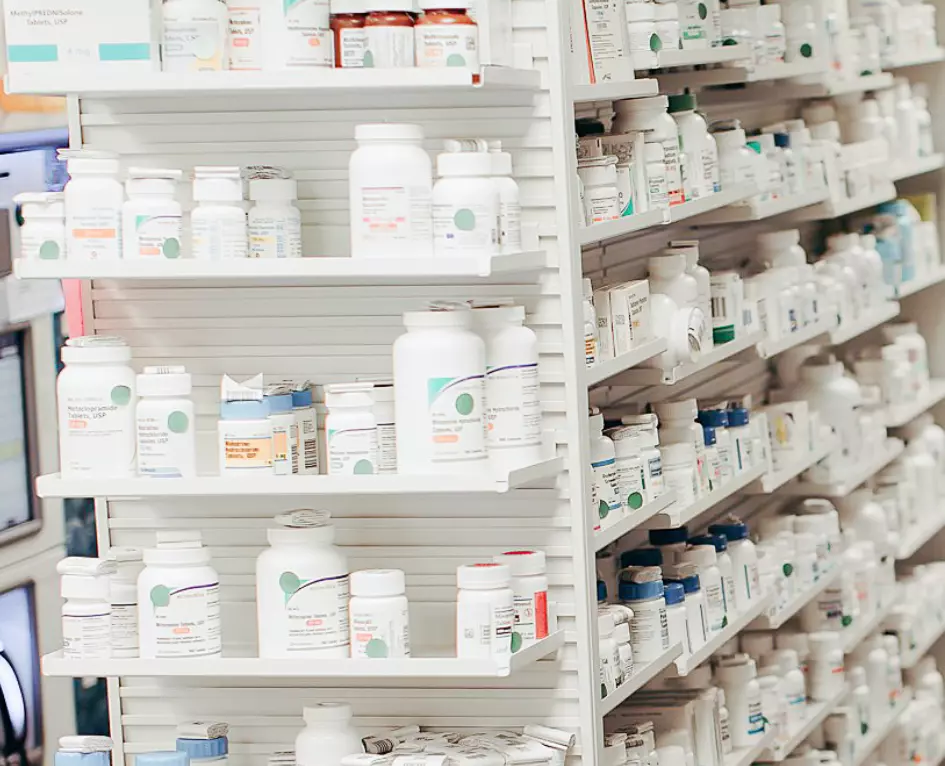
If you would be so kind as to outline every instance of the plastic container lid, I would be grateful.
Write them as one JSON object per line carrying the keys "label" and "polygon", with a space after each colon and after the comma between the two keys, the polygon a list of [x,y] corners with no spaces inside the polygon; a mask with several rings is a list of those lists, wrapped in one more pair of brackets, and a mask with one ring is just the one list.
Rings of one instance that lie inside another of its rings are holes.
{"label": "plastic container lid", "polygon": [[654,408],[662,424],[666,426],[669,421],[684,421],[688,423],[695,423],[698,413],[697,401],[693,398],[683,400],[662,402],[654,404]]}
{"label": "plastic container lid", "polygon": [[240,168],[233,166],[201,166],[194,168],[193,193],[194,200],[198,202],[243,202],[243,188]]}
{"label": "plastic container lid", "polygon": [[293,408],[304,408],[311,407],[313,400],[312,390],[309,388],[297,391],[292,391],[291,395],[292,399]]}
{"label": "plastic container lid", "polygon": [[649,544],[656,546],[671,545],[681,543],[686,543],[688,538],[688,531],[686,526],[664,529],[653,529],[649,530]]}
{"label": "plastic container lid", "polygon": [[265,179],[249,180],[249,198],[254,201],[274,201],[288,203],[297,199],[298,195],[297,181],[293,178],[285,179],[275,178],[277,179]]}
{"label": "plastic container lid", "polygon": [[697,109],[698,104],[696,96],[692,92],[687,92],[682,94],[670,95],[668,99],[668,110],[671,114],[692,111]]}
{"label": "plastic container lid", "polygon": [[132,357],[131,350],[126,344],[124,339],[114,336],[83,336],[67,340],[65,345],[62,349],[61,357],[64,364],[103,363],[118,363],[129,362]]}
{"label": "plastic container lid", "polygon": [[460,589],[485,589],[504,588],[508,587],[511,581],[511,573],[509,565],[490,562],[459,566],[457,570],[457,584]]}
{"label": "plastic container lid", "polygon": [[664,583],[660,580],[650,581],[652,582],[637,583],[626,581],[621,581],[619,585],[619,597],[621,601],[643,601],[661,598],[664,594]]}
{"label": "plastic container lid", "polygon": [[789,135],[784,133],[775,133],[774,135],[775,145],[779,148],[787,149],[791,148],[791,139]]}
{"label": "plastic container lid", "polygon": [[105,151],[82,149],[59,149],[58,158],[66,160],[68,173],[72,176],[76,174],[88,173],[97,174],[105,174],[117,176],[120,170],[120,163],[117,154]]}
{"label": "plastic container lid", "polygon": [[714,409],[709,410],[700,410],[698,414],[698,420],[704,426],[709,426],[716,429],[721,428],[727,428],[729,424],[728,419],[728,413],[726,410]]}
{"label": "plastic container lid", "polygon": [[598,626],[599,638],[604,638],[611,637],[614,633],[616,625],[612,614],[598,614]]}
{"label": "plastic container lid", "polygon": [[686,563],[691,563],[700,568],[708,567],[716,565],[717,561],[717,554],[716,547],[711,544],[693,544],[691,539],[690,544],[685,551],[678,555],[677,560]]}
{"label": "plastic container lid", "polygon": [[525,319],[525,306],[516,305],[512,306],[484,307],[472,309],[473,325],[478,328],[485,329],[499,328],[523,324]]}
{"label": "plastic container lid", "polygon": [[723,535],[713,534],[712,534],[691,537],[689,541],[690,546],[698,546],[709,545],[714,547],[717,554],[727,551],[727,540]]}
{"label": "plastic container lid", "polygon": [[186,752],[176,751],[154,751],[156,752],[142,753],[135,756],[135,760],[136,766],[189,766],[189,757]]}
{"label": "plastic container lid", "polygon": [[60,579],[60,595],[64,598],[94,599],[107,600],[109,595],[109,579],[108,575],[92,576],[70,575],[62,575]]}
{"label": "plastic container lid", "polygon": [[[202,546],[199,531],[195,538],[190,532],[180,531],[158,532],[157,547],[143,550],[143,559],[146,566],[207,565],[210,561],[210,555],[208,550]],[[180,542],[174,542],[174,536],[180,537]]]}
{"label": "plastic container lid", "polygon": [[831,631],[821,631],[808,634],[808,642],[811,653],[825,653],[833,651],[842,651],[840,637],[839,633]]}
{"label": "plastic container lid", "polygon": [[341,723],[349,721],[352,717],[351,707],[348,703],[332,702],[325,702],[303,707],[303,718],[307,724],[336,723]]}
{"label": "plastic container lid", "polygon": [[621,569],[631,566],[641,566],[645,567],[656,566],[662,566],[663,562],[662,552],[657,548],[641,548],[623,552],[620,557],[620,565]]}
{"label": "plastic container lid", "polygon": [[744,408],[733,408],[728,410],[728,417],[729,427],[749,426],[750,418],[750,413],[748,409]]}
{"label": "plastic container lid", "polygon": [[251,400],[247,401],[220,402],[220,417],[224,420],[264,420],[268,418],[269,413],[269,409],[265,400]]}
{"label": "plastic container lid", "polygon": [[636,3],[632,2],[626,4],[626,19],[628,23],[654,22],[656,18],[655,6],[651,3],[643,2]]}
{"label": "plastic container lid", "polygon": [[669,253],[651,257],[647,260],[647,267],[650,275],[660,280],[670,280],[684,273],[686,269],[686,259],[684,254],[680,253]]}
{"label": "plastic container lid", "polygon": [[710,533],[724,536],[729,543],[734,541],[743,540],[748,538],[748,527],[744,522],[733,520],[723,523],[718,523],[710,525],[708,529]]}
{"label": "plastic container lid", "polygon": [[329,411],[337,409],[369,409],[373,406],[374,401],[371,395],[372,387],[370,383],[356,383],[354,384],[334,384],[326,387],[325,396],[325,403]]}
{"label": "plastic container lid", "polygon": [[684,587],[681,583],[672,581],[664,583],[664,595],[667,606],[685,603],[685,591]]}
{"label": "plastic container lid", "polygon": [[493,162],[492,155],[486,152],[444,152],[437,155],[437,172],[440,177],[488,177],[493,175]]}
{"label": "plastic container lid", "polygon": [[716,671],[716,675],[723,683],[727,681],[736,684],[746,684],[757,676],[756,665],[753,659],[746,654],[737,654],[720,658]]}
{"label": "plastic container lid", "polygon": [[776,251],[783,250],[799,245],[801,237],[798,229],[780,231],[763,233],[757,237],[757,242],[760,248],[767,250],[772,250]]}
{"label": "plastic container lid", "polygon": [[546,558],[544,551],[518,550],[505,552],[493,558],[496,563],[504,564],[509,567],[512,577],[524,577],[546,574]]}
{"label": "plastic container lid", "polygon": [[290,412],[293,408],[292,396],[290,392],[286,394],[270,395],[265,396],[264,401],[269,410],[269,414],[285,413]]}
{"label": "plastic container lid", "polygon": [[352,572],[350,576],[350,590],[352,596],[365,597],[389,597],[400,596],[405,593],[405,574],[402,570],[394,569],[371,569]]}
{"label": "plastic container lid", "polygon": [[472,325],[472,311],[468,309],[460,309],[456,310],[438,310],[405,312],[403,316],[404,326],[409,329],[439,328],[450,328],[469,329]]}
{"label": "plastic container lid", "polygon": [[668,98],[664,95],[650,97],[633,99],[626,99],[614,102],[614,107],[617,114],[637,113],[645,111],[654,111],[666,112],[668,105]]}
{"label": "plastic container lid", "polygon": [[326,511],[307,509],[299,509],[294,511],[276,516],[275,520],[280,526],[267,528],[267,539],[270,545],[328,545],[333,542],[335,535],[335,528],[332,523],[330,513]]}
{"label": "plastic container lid", "polygon": [[176,750],[187,754],[191,761],[198,760],[222,758],[228,754],[228,737],[218,737],[209,739],[200,739],[180,738],[176,739]]}
{"label": "plastic container lid", "polygon": [[699,592],[701,589],[701,584],[698,574],[688,576],[669,579],[667,582],[676,582],[682,584],[686,594],[695,593]]}
{"label": "plastic container lid", "polygon": [[[419,143],[425,138],[421,125],[402,123],[372,123],[355,126],[355,141],[360,142],[400,142]],[[375,10],[402,10],[399,8],[388,8],[388,4],[383,4]],[[407,2],[411,7],[401,9],[407,11],[413,11],[412,2]],[[367,10],[372,10],[370,2]]]}
{"label": "plastic container lid", "polygon": [[136,376],[136,390],[139,397],[157,396],[189,396],[192,391],[192,379],[183,366],[155,367],[144,367],[143,373]]}
{"label": "plastic container lid", "polygon": [[609,155],[604,157],[582,158],[578,164],[578,175],[586,187],[601,186],[612,186],[617,184],[617,157]]}

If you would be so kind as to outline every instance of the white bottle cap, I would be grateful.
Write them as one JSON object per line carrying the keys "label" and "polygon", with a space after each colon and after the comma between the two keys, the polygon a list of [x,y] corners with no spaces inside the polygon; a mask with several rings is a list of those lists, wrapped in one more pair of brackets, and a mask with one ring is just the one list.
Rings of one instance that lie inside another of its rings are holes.
{"label": "white bottle cap", "polygon": [[404,313],[403,318],[404,326],[409,329],[434,328],[452,328],[469,329],[472,324],[472,311],[468,309],[449,310],[413,311]]}
{"label": "white bottle cap", "polygon": [[616,627],[613,615],[609,614],[600,614],[598,618],[598,622],[599,638],[605,638],[613,636]]}
{"label": "white bottle cap", "polygon": [[254,201],[271,201],[290,202],[297,199],[298,195],[297,181],[293,178],[288,179],[258,179],[249,181],[249,198]]}
{"label": "white bottle cap", "polygon": [[[413,143],[423,141],[424,135],[422,127],[416,124],[396,123],[374,123],[355,126],[355,140],[359,142],[365,141],[386,142],[408,142]],[[379,10],[402,10],[384,4]],[[412,2],[408,0],[406,4],[412,6],[403,10],[413,10]]]}
{"label": "white bottle cap", "polygon": [[727,685],[732,684],[746,684],[757,676],[756,662],[746,654],[738,654],[721,658],[717,667],[716,673],[719,679]]}
{"label": "white bottle cap", "polygon": [[136,387],[139,397],[154,396],[189,396],[192,391],[192,379],[183,366],[155,367],[149,366],[144,368],[144,373],[136,375]]}
{"label": "white bottle cap", "polygon": [[615,625],[614,637],[618,644],[629,644],[631,640],[629,626],[629,622],[623,622]]}
{"label": "white bottle cap", "polygon": [[660,402],[653,405],[655,411],[661,423],[665,425],[669,422],[681,421],[694,423],[698,414],[698,406],[695,398],[685,399],[684,400]]}
{"label": "white bottle cap", "polygon": [[374,403],[371,393],[372,387],[370,383],[355,383],[353,384],[333,384],[325,387],[325,405],[330,410],[340,408],[370,408]]}
{"label": "white bottle cap", "polygon": [[352,718],[351,706],[347,703],[331,702],[326,702],[322,703],[317,703],[311,706],[305,706],[303,709],[303,718],[307,724],[312,723],[316,724],[323,723],[340,723],[348,721]]}
{"label": "white bottle cap", "polygon": [[62,575],[60,581],[60,593],[63,598],[98,599],[107,599],[109,594],[109,579],[106,575],[95,577],[72,575]]}
{"label": "white bottle cap", "polygon": [[904,336],[913,335],[918,335],[918,328],[916,322],[897,322],[884,325],[881,329],[885,340],[890,343],[895,342],[895,340]]}
{"label": "white bottle cap", "polygon": [[128,170],[128,180],[167,180],[175,182],[179,182],[183,174],[181,170],[177,169],[158,169],[133,167]]}
{"label": "white bottle cap", "polygon": [[62,350],[62,360],[64,364],[75,363],[114,363],[127,362],[131,360],[131,350],[122,338],[115,336],[81,336],[67,340]]}
{"label": "white bottle cap", "polygon": [[511,573],[508,565],[491,562],[460,566],[457,570],[457,583],[459,588],[482,590],[508,587],[511,580]]}
{"label": "white bottle cap", "polygon": [[239,167],[231,166],[199,166],[194,168],[193,193],[194,200],[198,202],[235,202],[243,200],[243,191],[241,173]]}
{"label": "white bottle cap", "polygon": [[808,643],[812,654],[822,654],[837,650],[841,650],[840,634],[832,631],[822,631],[808,634]]}
{"label": "white bottle cap", "polygon": [[353,572],[350,576],[350,588],[352,596],[365,597],[386,597],[399,596],[405,594],[405,574],[402,570],[394,569],[373,569]]}
{"label": "white bottle cap", "polygon": [[717,553],[714,545],[690,545],[685,550],[677,555],[677,560],[683,562],[695,564],[700,569],[716,565],[717,561]]}
{"label": "white bottle cap", "polygon": [[657,256],[650,257],[647,262],[649,274],[662,281],[671,280],[676,277],[685,273],[686,265],[686,257],[681,253],[675,254],[664,254]]}
{"label": "white bottle cap", "polygon": [[472,310],[473,322],[474,327],[478,329],[490,329],[523,324],[525,319],[525,310],[524,306],[477,307]]}
{"label": "white bottle cap", "polygon": [[146,565],[166,565],[170,566],[181,565],[195,565],[208,564],[210,560],[210,555],[208,550],[202,546],[202,538],[200,532],[196,530],[168,530],[156,532],[157,544],[155,548],[145,549],[143,553],[143,559]]}
{"label": "white bottle cap", "polygon": [[505,564],[509,567],[512,577],[524,577],[544,574],[546,570],[546,559],[544,551],[519,550],[521,551],[508,551],[494,557],[495,563]]}
{"label": "white bottle cap", "polygon": [[800,244],[800,231],[796,229],[764,233],[758,236],[757,242],[762,249],[773,251],[787,249]]}
{"label": "white bottle cap", "polygon": [[300,509],[276,516],[275,521],[281,526],[267,529],[267,538],[270,545],[287,544],[332,544],[335,534],[335,528],[331,521],[330,512],[307,509]]}

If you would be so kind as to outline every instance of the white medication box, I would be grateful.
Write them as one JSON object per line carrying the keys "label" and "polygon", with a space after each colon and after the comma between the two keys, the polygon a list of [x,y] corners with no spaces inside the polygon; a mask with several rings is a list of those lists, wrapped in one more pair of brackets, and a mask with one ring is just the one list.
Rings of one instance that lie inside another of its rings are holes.
{"label": "white medication box", "polygon": [[62,74],[112,72],[159,71],[158,36],[151,0],[3,0],[8,72],[12,75]]}
{"label": "white medication box", "polygon": [[653,332],[649,299],[649,286],[647,280],[636,280],[611,287],[611,311],[614,336],[614,350],[616,356],[627,353],[652,337]]}

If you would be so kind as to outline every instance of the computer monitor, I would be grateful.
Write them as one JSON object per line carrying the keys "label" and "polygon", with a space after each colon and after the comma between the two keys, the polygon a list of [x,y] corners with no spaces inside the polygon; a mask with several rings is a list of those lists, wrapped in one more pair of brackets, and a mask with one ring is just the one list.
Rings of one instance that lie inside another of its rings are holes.
{"label": "computer monitor", "polygon": [[0,593],[0,698],[0,759],[9,764],[21,763],[25,766],[40,766],[42,762],[42,727],[39,655],[36,624],[36,610],[33,583],[24,583]]}

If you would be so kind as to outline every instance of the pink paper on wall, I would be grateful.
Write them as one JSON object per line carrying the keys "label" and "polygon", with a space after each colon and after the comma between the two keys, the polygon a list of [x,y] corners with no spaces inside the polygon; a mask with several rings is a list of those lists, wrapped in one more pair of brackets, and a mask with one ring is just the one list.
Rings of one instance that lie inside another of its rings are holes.
{"label": "pink paper on wall", "polygon": [[69,337],[77,337],[85,335],[83,305],[81,292],[82,280],[74,279],[62,280],[62,287],[65,303],[65,313]]}

